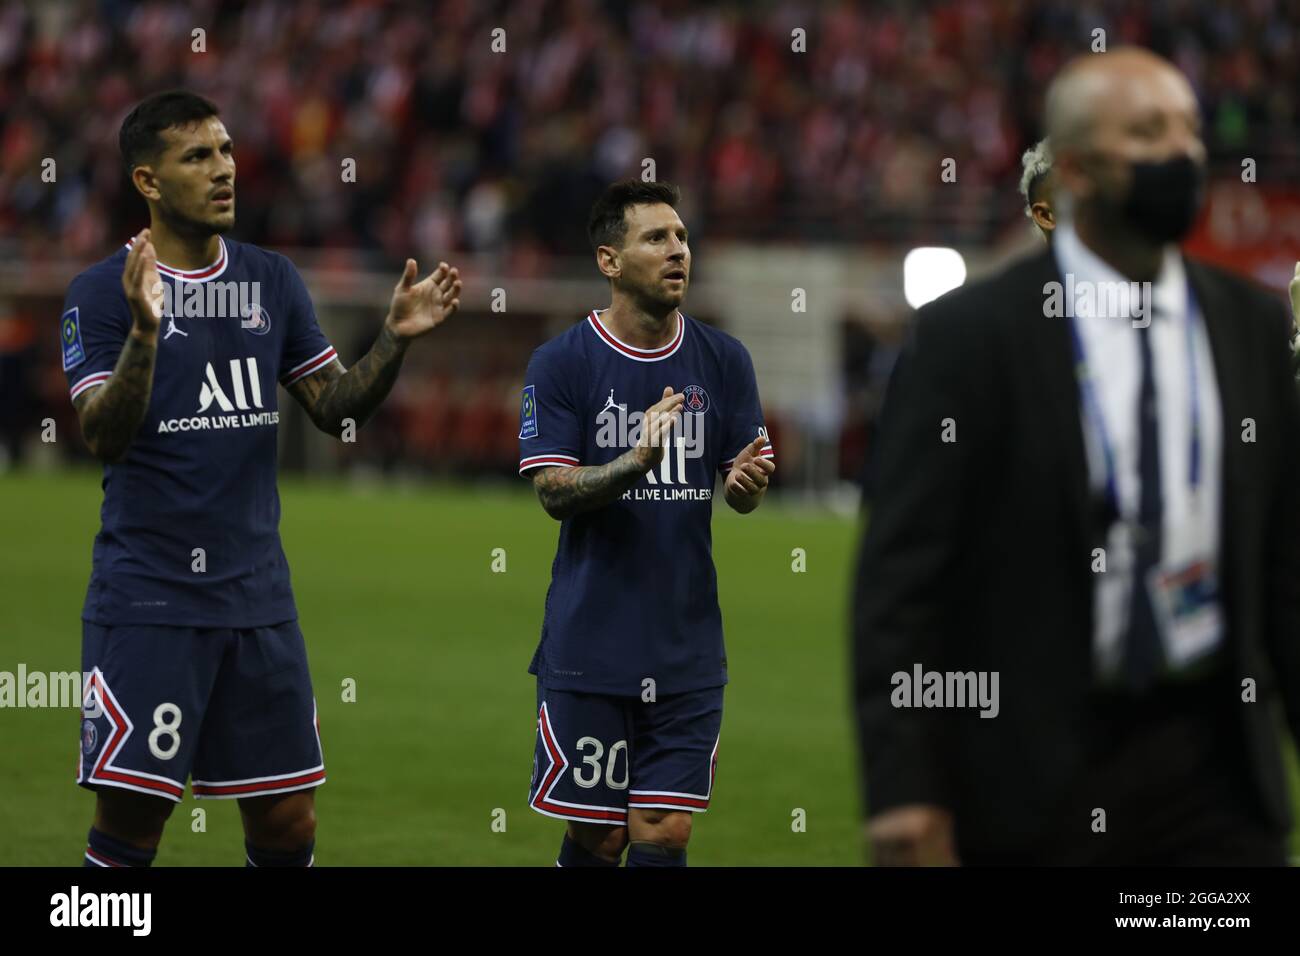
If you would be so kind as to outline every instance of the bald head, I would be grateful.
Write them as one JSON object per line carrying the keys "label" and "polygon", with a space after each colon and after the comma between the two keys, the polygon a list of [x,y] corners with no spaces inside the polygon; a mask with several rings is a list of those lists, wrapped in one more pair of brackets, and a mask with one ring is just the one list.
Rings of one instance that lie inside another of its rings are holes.
{"label": "bald head", "polygon": [[1045,101],[1045,125],[1054,155],[1055,184],[1061,212],[1071,219],[1107,217],[1112,232],[1124,228],[1115,215],[1120,207],[1151,184],[1144,182],[1135,190],[1134,169],[1141,168],[1158,183],[1163,178],[1150,172],[1152,165],[1191,160],[1194,168],[1203,170],[1206,152],[1200,137],[1200,110],[1190,83],[1169,61],[1145,49],[1127,47],[1100,54],[1087,54],[1070,61],[1049,85]]}
{"label": "bald head", "polygon": [[1151,126],[1180,120],[1195,125],[1199,115],[1195,96],[1185,77],[1168,61],[1144,48],[1124,47],[1107,53],[1082,55],[1069,62],[1048,87],[1045,102],[1045,123],[1048,135],[1057,153],[1073,149],[1086,149],[1093,145],[1095,137],[1115,128],[1144,122]]}

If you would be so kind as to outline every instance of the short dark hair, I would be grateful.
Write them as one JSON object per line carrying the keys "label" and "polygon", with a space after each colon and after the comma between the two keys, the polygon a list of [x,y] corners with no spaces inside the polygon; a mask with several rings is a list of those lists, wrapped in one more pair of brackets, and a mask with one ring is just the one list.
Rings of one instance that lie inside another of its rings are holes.
{"label": "short dark hair", "polygon": [[620,247],[626,238],[627,226],[625,214],[627,208],[634,205],[663,203],[675,208],[680,202],[680,189],[671,183],[652,182],[630,179],[610,184],[592,206],[588,221],[587,230],[593,251],[603,245]]}
{"label": "short dark hair", "polygon": [[151,95],[135,106],[123,121],[119,134],[119,148],[128,173],[135,167],[156,158],[165,146],[159,135],[163,130],[203,120],[219,113],[217,106],[205,98],[191,92],[177,89]]}

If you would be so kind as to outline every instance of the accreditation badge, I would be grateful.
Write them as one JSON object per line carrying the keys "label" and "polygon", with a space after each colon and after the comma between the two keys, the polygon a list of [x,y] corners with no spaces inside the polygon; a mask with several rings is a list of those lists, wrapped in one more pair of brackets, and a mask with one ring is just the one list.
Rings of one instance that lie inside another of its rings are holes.
{"label": "accreditation badge", "polygon": [[1188,667],[1217,648],[1223,637],[1224,625],[1218,577],[1212,562],[1203,559],[1170,568],[1159,566],[1152,568],[1147,577],[1147,585],[1157,626],[1160,633],[1169,670],[1178,671]]}

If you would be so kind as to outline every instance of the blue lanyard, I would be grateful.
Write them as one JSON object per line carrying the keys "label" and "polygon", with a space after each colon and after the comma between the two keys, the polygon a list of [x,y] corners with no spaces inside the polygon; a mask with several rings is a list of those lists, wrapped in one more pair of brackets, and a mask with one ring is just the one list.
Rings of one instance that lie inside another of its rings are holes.
{"label": "blue lanyard", "polygon": [[[1113,449],[1108,437],[1093,375],[1087,360],[1083,342],[1076,320],[1072,316],[1070,322],[1076,374],[1086,415],[1091,420],[1101,448],[1105,472],[1105,494],[1116,515],[1120,513]],[[1188,480],[1194,497],[1200,486],[1201,430],[1195,340],[1196,322],[1199,314],[1190,283],[1187,289],[1186,334],[1190,388],[1191,437],[1189,457]],[[1138,330],[1140,334],[1147,334],[1149,327]]]}

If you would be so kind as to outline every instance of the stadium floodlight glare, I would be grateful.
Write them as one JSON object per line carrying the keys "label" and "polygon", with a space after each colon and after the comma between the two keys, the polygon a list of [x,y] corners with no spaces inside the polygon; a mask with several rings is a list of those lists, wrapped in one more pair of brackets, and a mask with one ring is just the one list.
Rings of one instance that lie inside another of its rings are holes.
{"label": "stadium floodlight glare", "polygon": [[911,307],[918,308],[964,283],[967,272],[963,257],[957,250],[946,247],[918,247],[908,252],[904,260],[904,292],[906,300]]}

